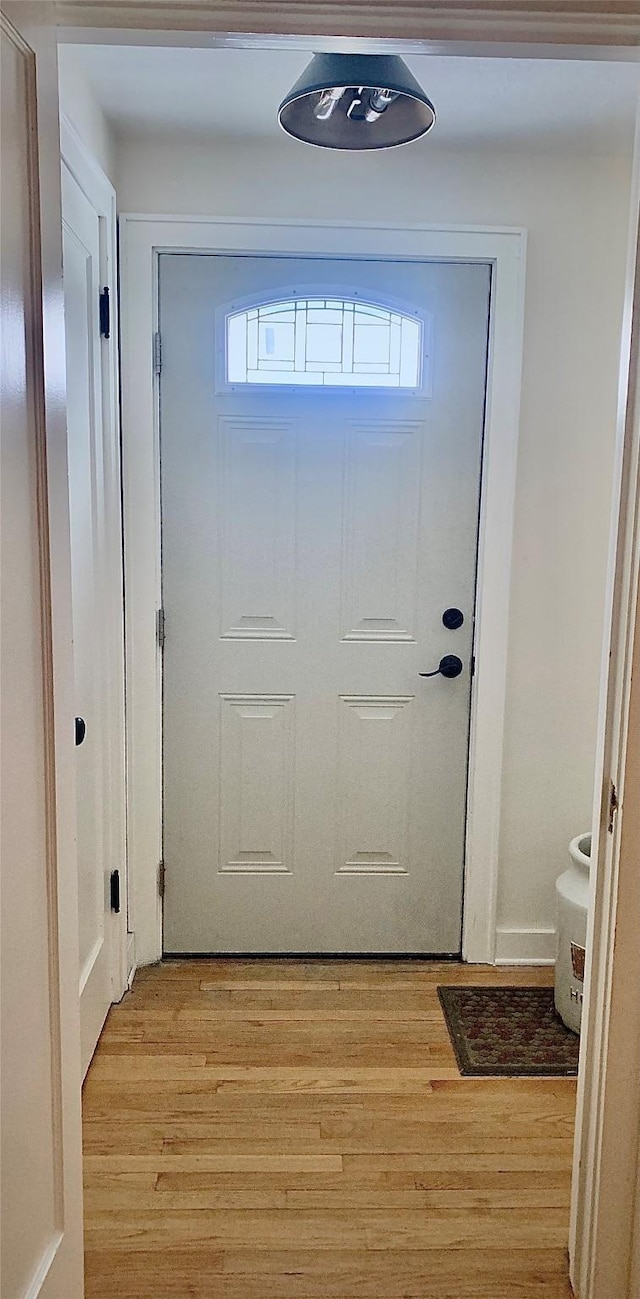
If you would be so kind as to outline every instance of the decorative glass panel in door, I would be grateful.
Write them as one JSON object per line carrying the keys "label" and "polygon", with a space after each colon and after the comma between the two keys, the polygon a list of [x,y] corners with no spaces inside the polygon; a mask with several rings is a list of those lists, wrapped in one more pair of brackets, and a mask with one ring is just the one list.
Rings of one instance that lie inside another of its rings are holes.
{"label": "decorative glass panel in door", "polygon": [[230,312],[226,317],[225,379],[228,384],[262,384],[355,387],[419,388],[423,365],[427,359],[422,343],[423,326],[418,314],[404,315],[387,307],[363,301],[317,297],[303,297],[267,303],[244,310]]}

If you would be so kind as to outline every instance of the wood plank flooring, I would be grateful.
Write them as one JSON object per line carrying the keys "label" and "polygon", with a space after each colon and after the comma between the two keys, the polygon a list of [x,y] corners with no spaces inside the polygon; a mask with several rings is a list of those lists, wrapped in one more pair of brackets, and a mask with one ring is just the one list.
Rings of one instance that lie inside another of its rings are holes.
{"label": "wood plank flooring", "polygon": [[138,972],[132,992],[110,1014],[84,1088],[86,1299],[423,1299],[568,1299],[566,1259],[575,1085],[574,1079],[460,1079],[437,998],[437,983],[549,983],[550,970],[499,970],[431,962],[229,961],[167,962]]}

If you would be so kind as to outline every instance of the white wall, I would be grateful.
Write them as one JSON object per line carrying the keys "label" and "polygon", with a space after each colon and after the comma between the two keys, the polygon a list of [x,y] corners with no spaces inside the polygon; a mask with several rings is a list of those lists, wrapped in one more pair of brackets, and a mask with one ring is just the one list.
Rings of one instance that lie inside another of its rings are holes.
{"label": "white wall", "polygon": [[71,121],[89,152],[114,185],[116,176],[116,145],[115,136],[102,109],[95,98],[83,67],[81,50],[72,44],[61,44],[58,48],[58,57],[60,112]]}
{"label": "white wall", "polygon": [[530,230],[521,433],[515,533],[499,896],[499,952],[504,956],[553,955],[553,935],[534,931],[553,929],[555,914],[554,880],[565,864],[567,840],[590,825],[604,590],[608,539],[619,343],[630,189],[631,133],[618,154],[591,156],[583,152],[444,151],[431,141],[383,157],[326,154],[286,140],[276,143],[137,139],[121,143],[118,161],[119,207],[130,212],[424,222],[525,226]]}

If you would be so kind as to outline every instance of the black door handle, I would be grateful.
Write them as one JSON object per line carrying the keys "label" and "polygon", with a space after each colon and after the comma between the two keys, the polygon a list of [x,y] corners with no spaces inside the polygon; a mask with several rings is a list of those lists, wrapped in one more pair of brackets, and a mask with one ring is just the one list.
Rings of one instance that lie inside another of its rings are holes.
{"label": "black door handle", "polygon": [[460,658],[454,655],[445,655],[441,659],[437,669],[431,672],[423,673],[418,673],[422,677],[433,677],[440,674],[446,678],[454,678],[460,675],[463,670],[463,664]]}
{"label": "black door handle", "polygon": [[82,744],[86,735],[86,725],[85,720],[81,717],[75,717],[75,745],[78,746]]}

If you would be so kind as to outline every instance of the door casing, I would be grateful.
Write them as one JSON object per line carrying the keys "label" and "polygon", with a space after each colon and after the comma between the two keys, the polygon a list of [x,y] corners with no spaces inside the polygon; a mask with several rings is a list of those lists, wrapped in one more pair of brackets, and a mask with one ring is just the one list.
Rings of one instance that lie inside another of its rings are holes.
{"label": "door casing", "polygon": [[320,35],[323,49],[349,52],[446,53],[472,56],[634,59],[640,40],[640,22],[627,0],[612,0],[601,13],[587,0],[555,0],[553,6],[522,0],[505,0],[499,7],[490,0],[474,0],[460,9],[438,0],[404,5],[399,13],[396,0],[372,0],[367,6],[345,3],[337,14],[335,6],[318,0],[286,0],[262,0],[250,4],[243,0],[194,0],[167,8],[140,0],[117,0],[116,4],[84,0],[59,0],[57,20],[73,32],[71,39],[180,46],[243,45],[257,47],[317,48]]}
{"label": "door casing", "polygon": [[3,228],[7,233],[7,259],[3,266],[2,329],[3,486],[12,507],[4,513],[3,560],[3,630],[8,638],[3,663],[3,841],[2,948],[2,1242],[3,1292],[35,1299],[79,1299],[82,1294],[82,1176],[77,889],[75,842],[75,779],[70,558],[66,436],[59,141],[57,114],[55,15],[50,4],[28,0],[2,2],[0,17],[9,73],[2,84],[3,118],[8,130],[7,182],[2,195]]}
{"label": "door casing", "polygon": [[493,271],[475,618],[476,673],[473,680],[466,844],[463,958],[471,962],[495,962],[497,876],[511,559],[521,375],[526,234],[524,230],[343,223],[228,221],[122,215],[120,219],[122,298],[123,459],[125,556],[125,583],[127,594],[127,736],[129,760],[128,820],[130,885],[137,960],[142,963],[160,959],[162,951],[161,907],[157,868],[162,856],[161,755],[161,660],[156,633],[156,615],[161,603],[158,379],[154,372],[153,341],[157,326],[158,255],[170,251],[287,253],[398,258],[398,246],[406,259],[491,263]]}

